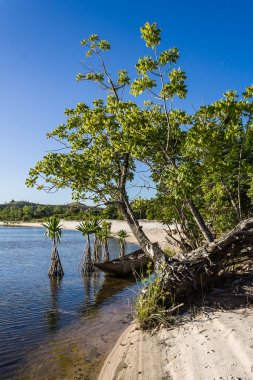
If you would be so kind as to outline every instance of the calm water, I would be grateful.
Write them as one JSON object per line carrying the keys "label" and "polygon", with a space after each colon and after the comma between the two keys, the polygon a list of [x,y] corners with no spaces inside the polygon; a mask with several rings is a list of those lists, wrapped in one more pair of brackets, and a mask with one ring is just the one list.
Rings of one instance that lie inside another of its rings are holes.
{"label": "calm water", "polygon": [[[65,275],[61,281],[50,281],[47,274],[50,262],[51,242],[43,236],[43,229],[39,228],[9,227],[0,227],[0,379],[89,379],[94,378],[104,357],[130,317],[131,309],[129,302],[133,299],[138,287],[134,280],[119,280],[106,278],[101,272],[85,278],[79,275],[78,268],[84,248],[84,239],[78,231],[63,231],[63,237],[59,250]],[[111,239],[109,243],[111,258],[118,257],[118,240]],[[132,244],[127,244],[127,252],[133,251],[137,247]]]}

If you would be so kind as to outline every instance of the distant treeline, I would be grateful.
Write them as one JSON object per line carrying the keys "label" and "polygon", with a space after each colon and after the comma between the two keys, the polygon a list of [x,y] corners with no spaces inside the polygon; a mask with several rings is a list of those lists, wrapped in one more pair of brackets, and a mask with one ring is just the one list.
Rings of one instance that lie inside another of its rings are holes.
{"label": "distant treeline", "polygon": [[[78,202],[73,202],[66,205],[51,205],[39,204],[26,201],[16,201],[12,200],[10,203],[0,204],[0,221],[34,221],[44,220],[49,217],[55,215],[66,220],[83,220],[87,214],[87,212],[94,214],[102,218],[109,219],[124,219],[116,206],[112,204],[103,208],[94,208]],[[146,200],[139,198],[131,202],[135,215],[139,219],[156,219],[156,214],[153,200]]]}
{"label": "distant treeline", "polygon": [[53,215],[57,215],[62,218],[69,220],[78,219],[76,220],[82,219],[83,215],[89,208],[89,207],[80,203],[72,203],[65,205],[50,205],[38,204],[25,201],[20,201],[16,202],[14,200],[8,203],[0,205],[0,221],[22,221],[43,220]]}

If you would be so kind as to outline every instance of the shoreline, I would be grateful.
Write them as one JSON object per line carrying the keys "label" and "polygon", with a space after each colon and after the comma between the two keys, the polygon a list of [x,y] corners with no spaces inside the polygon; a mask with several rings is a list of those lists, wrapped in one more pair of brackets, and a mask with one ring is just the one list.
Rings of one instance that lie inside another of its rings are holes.
{"label": "shoreline", "polygon": [[[166,237],[166,233],[164,229],[164,225],[162,223],[155,221],[147,221],[141,220],[139,222],[148,238],[153,242],[158,242],[162,249],[171,247],[169,243],[167,242]],[[107,220],[112,223],[111,228],[112,237],[117,239],[117,232],[122,229],[126,231],[130,235],[126,239],[127,242],[139,245],[128,225],[126,221],[120,220]],[[36,227],[45,228],[42,226],[42,222],[0,222],[0,226],[5,226]],[[68,230],[75,230],[80,221],[66,221],[62,220],[61,222],[63,229]]]}
{"label": "shoreline", "polygon": [[[122,335],[119,335],[116,345],[111,346],[112,351],[109,351],[109,356],[105,356],[100,363],[99,367],[94,375],[100,380],[113,379],[117,379],[114,377],[108,377],[112,371],[110,368],[107,375],[108,367],[108,358],[113,356],[113,361],[118,362],[115,361],[115,357],[120,361],[123,354],[125,353],[121,350],[124,349],[124,342],[122,345],[122,336],[128,340],[128,335],[137,336],[136,333],[138,332],[138,338],[141,334],[140,330],[136,330],[136,324],[131,321],[127,328]],[[166,240],[166,233],[164,230],[164,224],[154,221],[149,222],[145,221],[140,221],[140,224],[143,228],[143,230],[149,239],[153,242],[159,241],[161,248],[170,247]],[[113,238],[117,238],[117,232],[122,229],[126,230],[129,235],[126,241],[132,243],[138,244],[138,243],[126,222],[118,220],[109,220],[112,224],[111,228],[112,236]],[[0,222],[0,226],[30,227],[34,227],[45,228],[42,226],[42,222],[18,222],[14,223],[8,222],[9,223]],[[63,221],[62,219],[61,223],[64,230],[75,230],[80,221]],[[135,334],[132,334],[132,330],[134,330]],[[124,378],[129,378],[128,375]],[[115,340],[116,342],[117,336]]]}

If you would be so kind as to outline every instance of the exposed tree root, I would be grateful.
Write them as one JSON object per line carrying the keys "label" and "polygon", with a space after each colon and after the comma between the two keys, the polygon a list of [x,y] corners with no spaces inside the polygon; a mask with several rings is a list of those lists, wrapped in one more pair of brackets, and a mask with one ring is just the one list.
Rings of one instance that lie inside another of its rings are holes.
{"label": "exposed tree root", "polygon": [[253,218],[250,218],[238,224],[236,228],[212,242],[207,244],[202,247],[183,255],[178,254],[172,259],[167,262],[164,266],[159,268],[159,276],[162,281],[163,285],[167,290],[173,303],[180,302],[185,299],[198,288],[202,288],[218,278],[225,271],[240,264],[244,264],[253,258]]}

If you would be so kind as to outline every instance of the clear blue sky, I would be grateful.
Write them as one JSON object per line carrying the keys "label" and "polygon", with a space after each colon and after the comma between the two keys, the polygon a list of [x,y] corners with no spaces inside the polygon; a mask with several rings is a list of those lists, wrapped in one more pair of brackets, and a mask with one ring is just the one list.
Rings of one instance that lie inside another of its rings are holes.
{"label": "clear blue sky", "polygon": [[71,199],[71,192],[62,191],[52,195],[33,189],[27,189],[24,183],[30,168],[50,149],[54,147],[45,137],[46,133],[65,120],[63,112],[65,108],[74,106],[79,101],[89,102],[92,98],[99,96],[93,87],[75,82],[75,75],[82,70],[81,63],[83,51],[79,42],[93,32],[110,41],[112,48],[109,60],[113,69],[125,68],[131,71],[139,56],[147,54],[143,41],[139,37],[139,29],[146,21],[157,22],[163,31],[163,47],[177,46],[180,51],[180,66],[188,73],[188,99],[185,105],[190,112],[192,105],[198,107],[202,102],[207,103],[221,97],[223,92],[228,89],[242,90],[253,82],[252,16],[253,12],[253,4],[252,0],[244,1],[169,1],[149,2],[144,0],[121,2],[117,1],[45,0],[0,0],[0,176],[1,180],[0,193],[0,203],[12,200],[28,200],[43,203],[68,203]]}

